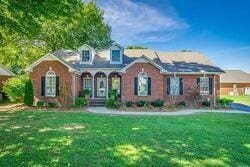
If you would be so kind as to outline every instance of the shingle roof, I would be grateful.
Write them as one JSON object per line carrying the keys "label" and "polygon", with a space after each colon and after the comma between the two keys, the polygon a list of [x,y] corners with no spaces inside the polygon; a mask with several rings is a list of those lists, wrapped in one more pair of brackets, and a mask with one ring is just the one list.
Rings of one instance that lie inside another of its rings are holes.
{"label": "shingle roof", "polygon": [[124,49],[123,60],[123,64],[110,64],[110,54],[108,49],[103,49],[101,50],[97,50],[92,64],[80,64],[80,55],[78,51],[67,50],[55,51],[53,54],[73,67],[77,69],[86,68],[122,68],[129,64],[138,58],[142,56],[146,56],[157,64],[163,67],[166,71],[171,72],[224,72],[220,68],[213,64],[210,60],[200,53],[196,52],[158,52],[148,49]]}
{"label": "shingle roof", "polygon": [[250,83],[250,74],[245,72],[241,70],[225,70],[225,73],[220,75],[220,82],[223,83]]}

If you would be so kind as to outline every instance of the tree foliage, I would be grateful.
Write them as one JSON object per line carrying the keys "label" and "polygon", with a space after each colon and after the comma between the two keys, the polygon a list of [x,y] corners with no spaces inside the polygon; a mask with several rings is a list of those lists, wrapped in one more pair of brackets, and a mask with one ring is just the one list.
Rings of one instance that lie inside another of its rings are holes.
{"label": "tree foliage", "polygon": [[32,106],[34,101],[33,88],[33,86],[31,81],[30,79],[25,83],[25,87],[24,100],[24,104],[28,106]]}
{"label": "tree foliage", "polygon": [[48,52],[60,49],[75,49],[84,43],[96,48],[109,46],[112,42],[111,37],[111,28],[104,22],[103,11],[97,6],[95,2],[84,2],[80,0],[27,0],[23,1],[13,0],[2,0],[0,3],[0,62],[11,68],[16,73],[23,69],[32,62]]}
{"label": "tree foliage", "polygon": [[130,45],[125,48],[127,49],[148,49],[146,47],[138,46],[135,45],[135,46]]}

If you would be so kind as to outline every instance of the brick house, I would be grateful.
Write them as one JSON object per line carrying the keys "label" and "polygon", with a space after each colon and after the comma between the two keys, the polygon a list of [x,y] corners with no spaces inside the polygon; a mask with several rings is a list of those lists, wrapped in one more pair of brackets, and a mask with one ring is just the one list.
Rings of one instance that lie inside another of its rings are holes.
{"label": "brick house", "polygon": [[7,80],[11,77],[15,76],[16,75],[1,64],[0,65],[0,101],[3,97],[1,96],[3,96],[2,93],[2,88],[5,81]]}
{"label": "brick house", "polygon": [[215,99],[219,94],[219,75],[224,72],[199,52],[158,52],[148,49],[125,49],[118,44],[114,44],[108,49],[95,49],[85,44],[75,51],[71,50],[61,50],[49,53],[33,63],[27,69],[30,73],[30,78],[33,83],[35,96],[36,100],[50,101],[52,100],[61,103],[69,102],[74,104],[74,99],[85,89],[91,90],[91,100],[102,99],[107,99],[109,90],[117,89],[119,96],[122,101],[131,101],[135,102],[141,100],[152,101],[158,99],[163,99],[167,104],[174,100],[176,102],[184,101],[192,103],[192,100],[189,95],[190,88],[194,87],[198,85],[203,99],[209,99],[214,104]]}
{"label": "brick house", "polygon": [[221,76],[220,74],[220,94],[223,95],[250,95],[250,74],[245,72],[241,70],[225,70],[225,74],[224,72]]}

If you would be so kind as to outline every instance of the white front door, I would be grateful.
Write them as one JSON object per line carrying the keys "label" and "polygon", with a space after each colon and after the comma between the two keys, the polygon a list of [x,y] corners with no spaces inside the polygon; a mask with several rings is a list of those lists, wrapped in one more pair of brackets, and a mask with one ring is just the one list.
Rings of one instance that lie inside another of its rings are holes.
{"label": "white front door", "polygon": [[250,87],[245,87],[245,95],[250,95]]}
{"label": "white front door", "polygon": [[98,77],[97,80],[97,96],[100,97],[105,97],[106,95],[106,78],[100,77]]}

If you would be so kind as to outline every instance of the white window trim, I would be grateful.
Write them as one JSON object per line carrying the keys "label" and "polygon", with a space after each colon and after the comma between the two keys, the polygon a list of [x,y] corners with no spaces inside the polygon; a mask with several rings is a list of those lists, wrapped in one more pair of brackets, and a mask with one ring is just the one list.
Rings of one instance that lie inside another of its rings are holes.
{"label": "white window trim", "polygon": [[[110,64],[122,64],[122,54],[123,54],[121,49],[111,49],[110,52]],[[119,61],[113,61],[112,58],[112,52],[118,50],[120,51],[120,57]]]}
{"label": "white window trim", "polygon": [[[209,77],[200,77],[200,86],[199,84],[200,88],[200,94],[203,95],[209,95],[210,94],[210,90],[209,89],[210,89],[209,82]],[[202,79],[207,79],[207,83],[208,81],[207,86],[208,86],[208,90],[207,93],[202,92],[201,87],[202,89],[201,85],[202,83]]]}
{"label": "white window trim", "polygon": [[[169,94],[172,95],[180,95],[180,77],[170,77],[170,88],[169,92],[170,90]],[[171,85],[172,87],[172,79],[178,79],[178,85],[179,89],[178,93],[172,93],[172,90],[171,92],[172,88]]]}
{"label": "white window trim", "polygon": [[85,85],[87,84],[85,84],[87,79],[90,80],[91,87],[90,90],[91,92],[93,88],[92,81],[92,77],[84,77],[83,80],[83,90],[85,90]]}
{"label": "white window trim", "polygon": [[[56,73],[52,70],[51,69],[46,73],[45,80],[45,96],[48,97],[56,97]],[[47,83],[48,79],[48,77],[54,77],[55,82],[54,80],[54,82],[55,86],[54,84],[55,88],[54,90],[55,90],[53,95],[51,94],[48,95],[47,87],[48,87]],[[49,74],[52,73],[54,74]]]}
{"label": "white window trim", "polygon": [[[138,91],[137,89],[137,95],[143,97],[144,97],[148,96],[148,75],[145,71],[144,73],[144,69],[142,69],[142,71],[138,73],[137,85],[138,89],[137,87]],[[146,94],[139,94],[139,77],[142,73],[145,74],[146,74]]]}
{"label": "white window trim", "polygon": [[[81,64],[90,64],[91,62],[92,57],[92,53],[91,50],[87,49],[82,49],[80,52],[80,58],[81,56],[80,60]],[[84,51],[89,51],[89,61],[83,61],[82,57],[83,57],[82,51],[83,52]]]}

